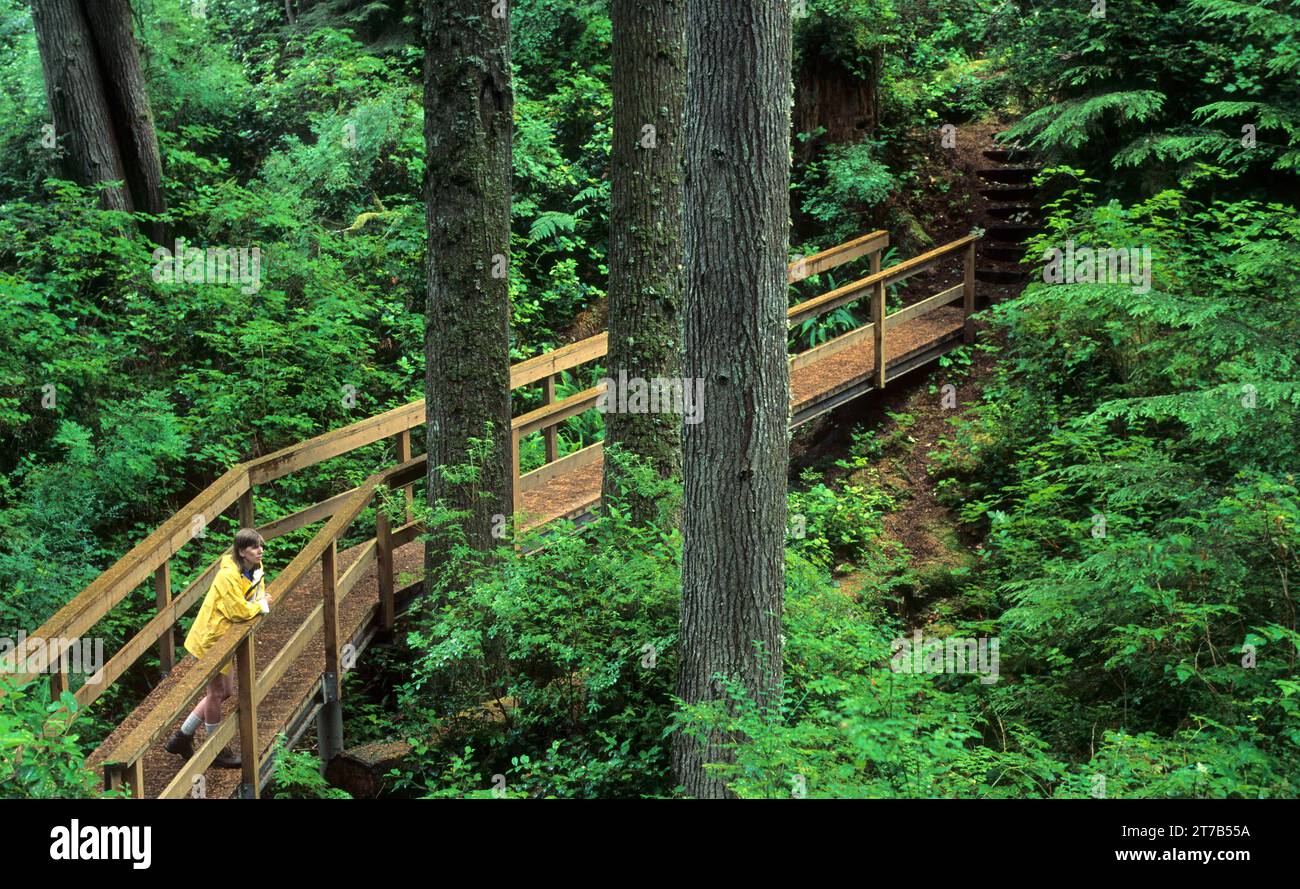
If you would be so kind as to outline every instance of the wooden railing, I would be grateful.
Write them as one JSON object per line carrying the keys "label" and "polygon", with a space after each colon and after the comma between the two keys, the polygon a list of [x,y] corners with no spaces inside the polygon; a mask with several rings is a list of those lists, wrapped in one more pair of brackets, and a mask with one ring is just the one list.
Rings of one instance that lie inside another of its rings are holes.
{"label": "wooden railing", "polygon": [[[208,590],[220,563],[216,559],[178,595],[171,592],[171,559],[215,518],[237,503],[240,527],[255,527],[254,487],[384,439],[393,441],[396,464],[370,477],[363,484],[258,528],[270,540],[323,520],[329,520],[267,586],[276,601],[294,589],[317,562],[322,566],[322,601],[260,676],[256,675],[252,641],[261,617],[235,626],[155,706],[148,717],[117,743],[104,759],[107,785],[127,784],[135,797],[143,795],[143,755],[183,713],[193,707],[215,674],[233,659],[239,683],[235,716],[204,742],[163,792],[164,797],[183,796],[238,728],[241,739],[244,795],[258,795],[257,707],[318,631],[325,630],[326,724],[342,728],[338,711],[338,605],[371,565],[377,565],[378,589],[373,616],[383,629],[392,629],[395,617],[393,550],[417,538],[420,529],[409,519],[413,485],[426,474],[425,456],[411,457],[410,431],[425,422],[424,401],[416,401],[231,468],[96,579],[39,628],[32,638],[62,641],[50,683],[55,695],[69,688],[63,653],[152,574],[156,596],[156,614],[74,695],[80,708],[92,703],[155,644],[164,673],[174,665],[176,621]],[[554,395],[558,374],[607,355],[608,337],[603,333],[513,365],[510,377],[512,390],[539,382],[543,384],[543,406],[513,419],[511,433],[515,505],[520,511],[523,492],[601,458],[600,442],[559,458],[557,425],[597,405],[601,386],[556,401]],[[882,385],[885,329],[964,295],[967,319],[974,307],[973,235],[881,271],[881,253],[889,244],[888,234],[877,231],[789,264],[788,280],[793,283],[867,255],[872,274],[791,308],[787,320],[792,324],[873,293],[876,319],[883,316],[884,289],[966,248],[966,282],[888,317],[882,326],[873,323],[792,358],[792,368],[819,349],[844,348],[861,339],[864,331],[875,333]],[[393,529],[384,510],[376,510],[375,533],[341,577],[337,570],[337,550],[350,525],[368,507],[379,485],[405,491],[408,521]],[[546,440],[544,464],[530,473],[519,473],[519,446],[524,436],[540,431]],[[0,668],[24,682],[32,678],[11,654]]]}
{"label": "wooden railing", "polygon": [[[542,406],[513,420],[511,441],[513,492],[516,511],[521,511],[525,493],[560,475],[569,473],[603,459],[603,442],[598,442],[558,459],[552,441],[558,424],[596,407],[605,389],[605,385],[598,385],[558,401],[548,399]],[[889,246],[888,232],[874,231],[847,242],[790,263],[787,268],[787,283],[794,283],[866,256],[872,273],[879,273],[883,251]],[[607,334],[601,334],[524,363],[538,365],[520,379],[532,382],[548,371],[555,373],[550,362],[553,358],[565,362],[565,368],[606,357],[608,344]],[[539,468],[527,473],[520,473],[520,445],[524,437],[538,430],[547,436],[547,461]],[[576,509],[583,509],[588,504],[577,504]]]}
{"label": "wooden railing", "polygon": [[[884,389],[886,381],[886,336],[889,329],[960,299],[963,303],[963,338],[966,343],[973,341],[974,330],[971,318],[975,307],[975,245],[979,237],[971,234],[883,270],[875,270],[868,276],[791,307],[787,314],[788,324],[794,325],[864,298],[871,299],[870,322],[790,358],[791,371],[806,366],[871,339],[874,345],[874,387]],[[959,254],[963,254],[963,279],[962,283],[887,315],[885,308],[886,289]]]}
{"label": "wooden railing", "polygon": [[396,615],[392,562],[393,551],[416,537],[420,529],[415,521],[391,529],[385,510],[376,511],[376,536],[364,543],[357,557],[340,577],[337,566],[338,545],[352,523],[371,502],[379,485],[402,489],[424,476],[426,460],[424,454],[377,473],[339,500],[328,522],[268,585],[268,593],[275,601],[288,594],[318,562],[321,568],[321,602],[297,629],[260,675],[256,673],[252,649],[255,630],[263,617],[233,625],[208,653],[171,688],[141,723],[115,745],[105,761],[106,783],[110,788],[126,783],[135,797],[143,796],[143,758],[183,713],[193,707],[213,677],[234,657],[238,694],[234,712],[194,753],[159,796],[166,799],[190,795],[193,779],[202,774],[239,729],[242,767],[241,796],[256,798],[260,792],[260,749],[257,733],[257,711],[260,703],[319,632],[324,631],[325,724],[341,735],[339,688],[341,645],[337,607],[371,566],[378,563],[378,595],[363,623],[376,618],[381,629],[392,630]]}

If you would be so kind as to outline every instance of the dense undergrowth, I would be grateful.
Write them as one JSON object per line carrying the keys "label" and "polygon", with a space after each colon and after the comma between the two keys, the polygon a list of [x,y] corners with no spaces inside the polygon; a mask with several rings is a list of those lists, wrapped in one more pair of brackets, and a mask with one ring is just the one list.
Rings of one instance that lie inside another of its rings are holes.
{"label": "dense undergrowth", "polygon": [[[830,481],[814,472],[791,487],[784,696],[776,707],[677,712],[672,698],[680,543],[674,531],[633,528],[618,509],[522,558],[509,546],[487,565],[454,548],[456,586],[437,589],[403,638],[350,678],[348,741],[411,738],[416,756],[389,784],[395,795],[670,796],[670,731],[723,725],[738,744],[726,777],[740,796],[1295,796],[1300,775],[1296,658],[1297,382],[1297,18],[1294,2],[1112,3],[1100,18],[1065,4],[810,0],[796,24],[796,62],[880,80],[874,130],[835,144],[823,132],[797,133],[791,252],[805,254],[881,225],[909,249],[965,212],[938,134],[944,124],[1004,122],[1053,162],[1046,231],[1034,246],[1150,246],[1152,286],[1039,283],[985,314],[998,359],[979,403],[962,412],[943,450],[938,488],[960,523],[969,569],[924,576],[882,528],[898,493],[869,471]],[[0,0],[0,539],[0,629],[33,629],[228,466],[420,397],[423,377],[423,150],[417,23],[378,4],[332,0],[291,28],[271,0],[211,0],[202,19],[182,0],[135,0],[167,180],[170,227],[190,244],[259,245],[264,257],[261,288],[157,282],[149,245],[83,189],[51,178],[43,85],[26,3]],[[609,20],[600,0],[522,0],[512,5],[516,82],[512,351],[518,360],[600,328],[608,234]],[[148,686],[153,660],[67,729],[34,687],[0,699],[0,787],[23,797],[93,792],[77,761]],[[390,456],[376,444],[258,490],[259,522],[287,514],[357,483]],[[929,639],[998,639],[997,675],[896,672],[899,642],[920,628]],[[153,591],[145,584],[96,629],[110,651],[152,615]],[[172,564],[177,584],[187,582],[228,542],[235,518],[223,516]],[[287,754],[281,796],[323,793],[300,754]],[[516,700],[504,727],[455,718],[468,707],[505,694]],[[859,470],[906,444],[868,430],[848,457]],[[587,414],[561,428],[562,453],[600,439],[600,418]],[[853,319],[835,313],[792,334],[803,345],[824,341]],[[895,607],[905,588],[919,600],[942,600],[941,616],[922,622]],[[793,300],[844,282],[823,274],[792,291]],[[600,367],[562,380],[560,396],[588,387]],[[304,544],[314,526],[276,541],[270,555]],[[525,470],[543,459],[537,435],[524,443]],[[439,534],[454,534],[455,516],[432,513]]]}

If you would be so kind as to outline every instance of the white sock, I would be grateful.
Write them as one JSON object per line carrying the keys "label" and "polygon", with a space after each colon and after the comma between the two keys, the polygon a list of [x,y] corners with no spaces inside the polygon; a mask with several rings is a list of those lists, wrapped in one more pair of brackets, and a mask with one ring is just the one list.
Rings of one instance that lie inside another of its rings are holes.
{"label": "white sock", "polygon": [[221,723],[209,724],[205,722],[204,725],[206,736],[211,737],[220,727]]}
{"label": "white sock", "polygon": [[192,736],[196,730],[201,721],[201,717],[192,713],[185,719],[181,727],[181,733],[188,736]]}

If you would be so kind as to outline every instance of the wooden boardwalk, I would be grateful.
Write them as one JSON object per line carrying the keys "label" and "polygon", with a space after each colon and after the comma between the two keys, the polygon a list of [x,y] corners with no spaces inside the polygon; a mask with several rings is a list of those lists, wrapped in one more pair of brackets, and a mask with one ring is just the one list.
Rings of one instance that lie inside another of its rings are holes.
{"label": "wooden boardwalk", "polygon": [[[135,797],[257,797],[270,774],[274,736],[282,731],[294,743],[315,719],[322,756],[329,758],[342,750],[341,677],[377,636],[392,630],[400,607],[419,591],[424,552],[418,525],[410,521],[392,528],[384,511],[377,511],[374,537],[340,552],[339,542],[382,485],[411,497],[413,484],[425,476],[424,457],[411,457],[410,430],[423,423],[423,402],[415,402],[233,468],[128,553],[32,635],[47,639],[74,639],[87,634],[113,607],[152,575],[158,614],[108,660],[101,682],[76,690],[78,703],[87,707],[150,650],[156,648],[165,676],[90,756],[87,763],[104,770],[107,786],[128,785]],[[874,320],[791,358],[791,427],[797,427],[938,358],[973,337],[975,236],[969,236],[881,271],[880,257],[889,240],[885,232],[874,232],[790,265],[791,283],[865,257],[871,274],[790,308],[791,325],[855,302],[866,300]],[[255,526],[254,487],[362,446],[387,439],[393,442],[395,462],[360,485],[289,516],[256,526],[269,541],[312,524],[326,523],[300,551],[284,554],[268,543],[267,564],[286,566],[268,584],[275,603],[269,615],[232,629],[201,662],[187,655],[177,662],[177,620],[199,601],[212,580],[216,562],[182,591],[173,590],[169,561],[193,536],[196,516],[215,516],[234,506],[241,526]],[[597,407],[601,386],[556,401],[554,384],[559,373],[605,357],[607,337],[603,333],[513,366],[511,388],[542,385],[543,405],[512,420],[512,445],[518,525],[528,528],[593,512],[600,500],[602,449],[599,443],[561,457],[558,453],[558,424]],[[196,739],[196,754],[187,764],[161,747],[196,702],[211,676],[233,660],[238,687],[214,740]],[[946,287],[886,314],[887,289],[917,275]],[[519,473],[519,448],[525,437],[539,432],[545,441],[546,463],[530,473]],[[220,747],[236,739],[246,766],[235,771],[209,767]],[[942,280],[941,267],[955,263],[957,283]],[[68,687],[66,673],[50,677],[55,692]]]}

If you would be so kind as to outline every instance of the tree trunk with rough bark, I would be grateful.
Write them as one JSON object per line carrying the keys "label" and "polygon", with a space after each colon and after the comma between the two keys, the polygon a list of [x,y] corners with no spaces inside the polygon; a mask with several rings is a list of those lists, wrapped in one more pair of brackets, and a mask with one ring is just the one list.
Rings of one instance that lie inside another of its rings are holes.
{"label": "tree trunk with rough bark", "polygon": [[[492,534],[513,512],[510,460],[509,317],[508,266],[510,225],[512,109],[508,23],[504,4],[475,0],[425,0],[425,137],[427,157],[426,204],[428,236],[426,330],[426,379],[428,490],[431,505],[438,500],[469,513],[462,526],[468,545],[484,552],[503,542]],[[440,560],[438,546],[427,547],[426,570],[432,572]],[[478,469],[477,481],[459,477],[454,470],[471,464]]]}
{"label": "tree trunk with rough bark", "polygon": [[[161,158],[154,121],[133,30],[131,9],[127,0],[88,0],[86,8],[89,23],[94,34],[111,114],[115,127],[127,188],[136,209],[155,214],[161,213],[167,208],[163,190]],[[145,234],[156,243],[163,243],[166,234],[161,222],[145,226]]]}
{"label": "tree trunk with rough bark", "polygon": [[[613,37],[613,134],[609,269],[609,326],[608,379],[680,380],[682,369],[681,273],[682,125],[686,75],[685,44],[686,0],[613,0],[611,10]],[[638,495],[624,480],[610,453],[617,451],[639,457],[662,479],[680,474],[683,413],[618,411],[618,401],[611,398],[605,419],[604,499],[622,498],[634,522],[645,523],[657,515],[655,499]]]}
{"label": "tree trunk with rough bark", "polygon": [[[61,147],[60,174],[85,186],[119,180],[125,185],[101,191],[101,204],[104,208],[161,214],[165,209],[160,152],[127,0],[33,0],[32,12],[55,132]],[[145,226],[145,234],[158,244],[166,239],[162,223]]]}
{"label": "tree trunk with rough bark", "polygon": [[[688,25],[684,217],[685,247],[685,364],[687,376],[704,379],[705,422],[684,427],[683,566],[678,694],[688,705],[723,697],[714,675],[736,678],[759,705],[775,704],[781,688],[789,394],[786,335],[791,79],[791,10],[776,0],[692,0]],[[704,772],[704,762],[727,760],[717,735],[703,744],[679,733],[674,744],[674,771],[687,796],[726,797],[725,782]]]}

